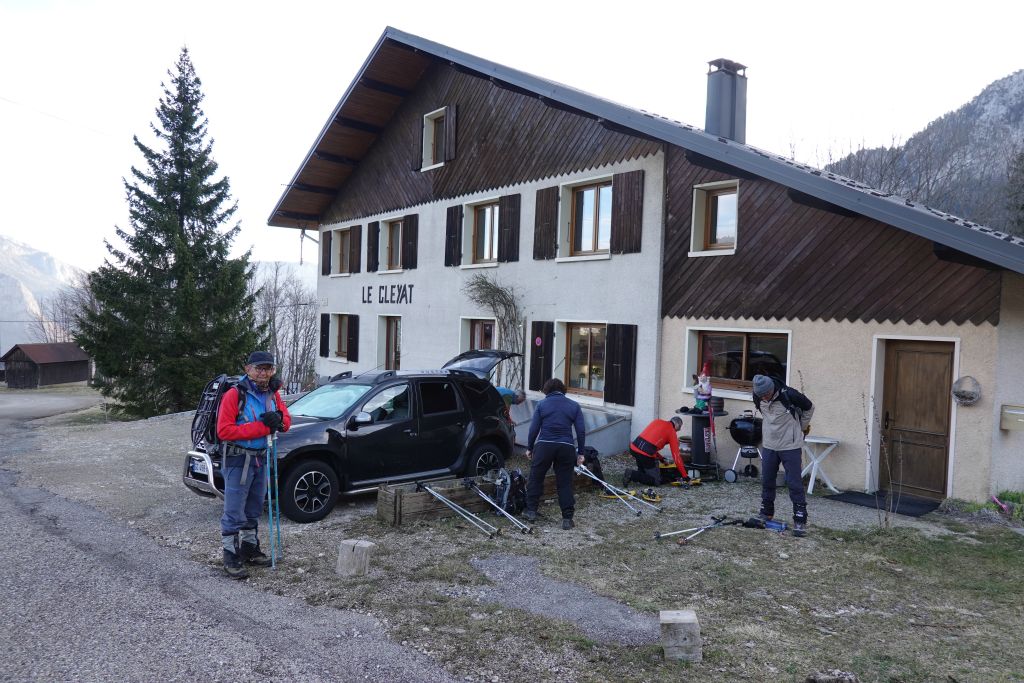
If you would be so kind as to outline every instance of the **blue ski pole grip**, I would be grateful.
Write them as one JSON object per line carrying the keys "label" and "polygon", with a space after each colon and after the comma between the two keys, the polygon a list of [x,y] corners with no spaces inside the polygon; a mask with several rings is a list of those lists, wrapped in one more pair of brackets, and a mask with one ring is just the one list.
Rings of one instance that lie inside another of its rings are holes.
{"label": "blue ski pole grip", "polygon": [[775,520],[765,520],[765,529],[780,532],[785,531],[788,527],[786,523]]}

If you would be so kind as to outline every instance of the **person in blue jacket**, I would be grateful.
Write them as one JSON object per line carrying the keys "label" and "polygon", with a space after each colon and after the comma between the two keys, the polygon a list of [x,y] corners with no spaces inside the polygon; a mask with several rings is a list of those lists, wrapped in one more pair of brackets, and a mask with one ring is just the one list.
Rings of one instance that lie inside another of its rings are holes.
{"label": "person in blue jacket", "polygon": [[[544,383],[542,390],[546,397],[536,405],[529,432],[526,456],[531,463],[526,495],[525,519],[531,522],[536,521],[539,501],[543,488],[544,478],[552,465],[555,473],[558,497],[562,515],[562,530],[571,530],[574,526],[575,499],[573,489],[573,468],[584,463],[585,431],[583,415],[579,404],[565,396],[566,387],[560,379],[552,378]],[[573,431],[575,431],[575,449],[573,445]]]}

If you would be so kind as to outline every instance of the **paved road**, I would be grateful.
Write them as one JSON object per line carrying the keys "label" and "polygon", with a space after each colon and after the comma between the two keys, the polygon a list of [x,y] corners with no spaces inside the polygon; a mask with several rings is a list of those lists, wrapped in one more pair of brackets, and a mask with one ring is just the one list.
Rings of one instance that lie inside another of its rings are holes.
{"label": "paved road", "polygon": [[[113,681],[136,680],[187,681],[287,680],[292,681],[448,681],[452,678],[429,659],[387,640],[375,619],[353,612],[317,607],[261,592],[226,578],[216,569],[196,564],[172,548],[161,547],[142,534],[88,506],[64,500],[40,489],[18,486],[15,473],[2,467],[7,457],[41,448],[32,426],[7,414],[0,420],[0,623],[0,681]],[[47,399],[31,409],[21,406],[18,415],[51,411],[56,404]]]}
{"label": "paved road", "polygon": [[0,393],[0,435],[5,434],[9,423],[36,419],[84,409],[102,402],[100,395],[72,395],[56,393],[48,393],[38,390],[23,390],[21,391],[9,391]]}

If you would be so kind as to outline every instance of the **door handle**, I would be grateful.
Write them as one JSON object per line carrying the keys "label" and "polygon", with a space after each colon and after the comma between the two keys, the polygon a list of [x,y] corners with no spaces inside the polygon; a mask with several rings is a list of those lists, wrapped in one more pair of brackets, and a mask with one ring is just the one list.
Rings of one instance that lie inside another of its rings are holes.
{"label": "door handle", "polygon": [[410,428],[402,430],[404,434],[405,433],[412,437],[413,437],[417,436],[417,432]]}
{"label": "door handle", "polygon": [[889,411],[885,411],[884,416],[883,429],[889,429],[890,421],[890,416]]}

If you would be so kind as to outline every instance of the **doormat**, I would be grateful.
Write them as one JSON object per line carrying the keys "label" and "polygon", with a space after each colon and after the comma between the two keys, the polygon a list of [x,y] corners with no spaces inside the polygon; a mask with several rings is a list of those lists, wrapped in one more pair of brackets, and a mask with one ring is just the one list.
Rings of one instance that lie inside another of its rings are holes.
{"label": "doormat", "polygon": [[[894,502],[898,503],[894,511],[897,514],[914,517],[918,517],[933,511],[939,507],[941,501],[901,494]],[[826,499],[842,502],[883,510],[887,508],[886,491],[880,491],[875,494],[870,494],[858,492],[848,492],[827,496]]]}

